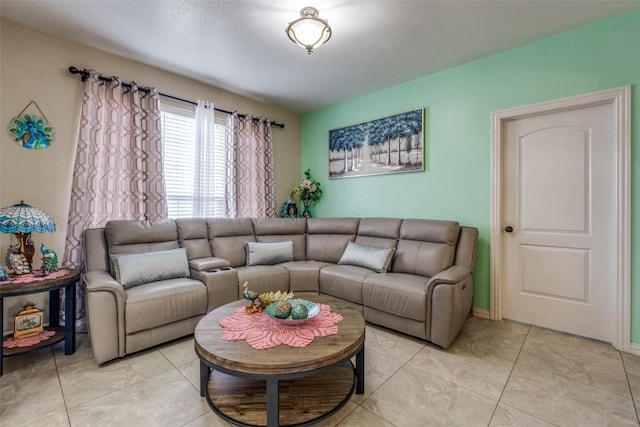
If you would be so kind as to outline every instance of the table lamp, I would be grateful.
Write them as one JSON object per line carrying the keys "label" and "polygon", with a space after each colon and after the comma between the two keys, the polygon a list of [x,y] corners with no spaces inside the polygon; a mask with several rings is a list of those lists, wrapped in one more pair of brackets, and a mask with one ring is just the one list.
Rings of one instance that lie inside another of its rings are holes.
{"label": "table lamp", "polygon": [[54,232],[56,228],[53,220],[48,214],[21,201],[20,203],[0,209],[0,231],[4,233],[13,233],[17,238],[19,245],[19,251],[25,258],[29,266],[29,272],[32,271],[32,263],[35,250],[31,237],[31,233],[35,231],[39,233],[50,232]]}

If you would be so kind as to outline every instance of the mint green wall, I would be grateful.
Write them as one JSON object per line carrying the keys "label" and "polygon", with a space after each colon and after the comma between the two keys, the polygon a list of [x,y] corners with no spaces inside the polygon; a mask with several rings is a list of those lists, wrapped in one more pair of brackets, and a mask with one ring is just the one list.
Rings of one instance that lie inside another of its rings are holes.
{"label": "mint green wall", "polygon": [[[490,154],[490,116],[493,111],[632,84],[632,145],[637,141],[640,124],[640,99],[636,92],[640,77],[640,11],[633,11],[543,40],[408,82],[306,114],[302,123],[302,169],[310,168],[314,177],[322,182],[325,197],[313,208],[314,216],[382,216],[453,219],[481,230],[475,272],[475,307],[489,310]],[[419,108],[425,107],[426,171],[382,176],[373,176],[328,180],[328,134],[329,130]],[[640,221],[638,173],[637,165],[640,150],[632,149],[633,230],[632,265],[639,265],[638,238]],[[640,277],[634,269],[632,276],[632,342],[640,342]]]}

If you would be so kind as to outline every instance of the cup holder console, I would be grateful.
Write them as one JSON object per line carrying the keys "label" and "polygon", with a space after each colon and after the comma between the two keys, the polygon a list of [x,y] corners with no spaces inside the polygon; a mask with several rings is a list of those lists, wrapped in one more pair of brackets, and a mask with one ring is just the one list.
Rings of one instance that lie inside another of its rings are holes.
{"label": "cup holder console", "polygon": [[214,268],[206,270],[204,270],[208,273],[216,273],[222,271],[228,271],[232,270],[232,267],[223,267],[219,268]]}

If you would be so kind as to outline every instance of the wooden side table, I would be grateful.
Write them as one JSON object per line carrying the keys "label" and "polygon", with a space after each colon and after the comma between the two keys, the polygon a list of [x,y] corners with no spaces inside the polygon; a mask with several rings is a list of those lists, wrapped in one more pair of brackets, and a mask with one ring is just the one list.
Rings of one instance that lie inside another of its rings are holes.
{"label": "wooden side table", "polygon": [[[76,346],[75,337],[76,285],[80,278],[80,271],[73,269],[65,269],[66,271],[63,275],[52,278],[39,278],[33,277],[33,280],[0,284],[0,335],[3,330],[3,298],[43,292],[49,292],[49,329],[57,332],[53,337],[32,346],[5,349],[0,344],[0,377],[3,373],[3,357],[27,352],[42,347],[54,344],[64,339],[65,343],[65,355],[74,354]],[[65,295],[65,324],[64,328],[59,327],[59,293],[64,289]]]}

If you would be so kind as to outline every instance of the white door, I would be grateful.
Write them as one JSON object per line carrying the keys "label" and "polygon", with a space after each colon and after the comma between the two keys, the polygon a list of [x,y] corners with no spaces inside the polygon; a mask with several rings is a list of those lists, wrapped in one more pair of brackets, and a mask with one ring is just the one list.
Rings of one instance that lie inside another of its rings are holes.
{"label": "white door", "polygon": [[503,318],[514,320],[597,339],[612,342],[615,331],[616,254],[617,236],[616,220],[617,198],[617,141],[615,133],[613,105],[609,103],[594,105],[513,119],[503,123],[503,199],[502,266]]}

